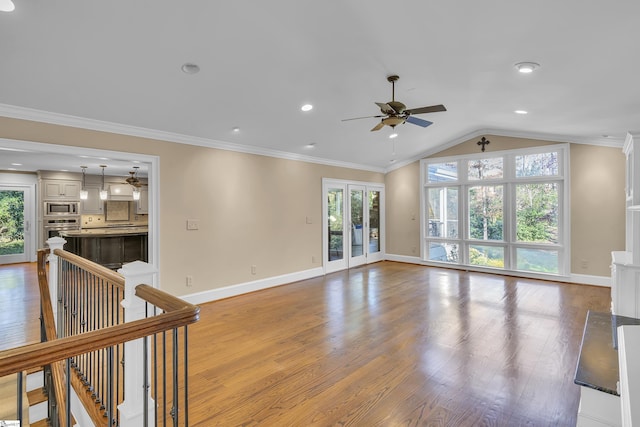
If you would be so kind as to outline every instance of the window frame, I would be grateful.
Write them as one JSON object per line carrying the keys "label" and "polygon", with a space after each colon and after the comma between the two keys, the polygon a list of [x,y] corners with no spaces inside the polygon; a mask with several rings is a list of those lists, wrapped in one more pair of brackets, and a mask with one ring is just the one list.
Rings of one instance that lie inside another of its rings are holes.
{"label": "window frame", "polygon": [[[486,153],[474,153],[456,156],[423,158],[420,163],[420,211],[421,215],[420,230],[421,236],[420,257],[423,264],[469,269],[516,274],[521,276],[540,277],[552,276],[568,277],[570,264],[570,195],[569,144],[564,143]],[[558,190],[558,243],[536,242],[523,242],[517,240],[516,195],[516,189],[519,184],[535,184],[538,183],[556,183]],[[469,188],[483,185],[502,185],[503,199],[502,204],[503,240],[492,240],[474,239],[470,238]],[[457,187],[458,193],[458,238],[429,236],[429,216],[427,206],[429,189]],[[516,177],[516,160],[517,156],[546,153],[557,152],[557,175],[524,176]],[[546,250],[556,251],[558,255],[558,272],[539,272],[517,268],[517,253],[519,249]],[[502,247],[504,252],[504,268],[481,266],[469,263],[469,249],[471,245]],[[503,157],[503,171],[502,178],[470,179],[468,172],[469,162],[496,157]],[[452,180],[428,182],[430,164],[456,163],[457,179]],[[431,244],[450,245],[457,245],[458,255],[455,261],[437,261],[429,259],[429,248]]]}

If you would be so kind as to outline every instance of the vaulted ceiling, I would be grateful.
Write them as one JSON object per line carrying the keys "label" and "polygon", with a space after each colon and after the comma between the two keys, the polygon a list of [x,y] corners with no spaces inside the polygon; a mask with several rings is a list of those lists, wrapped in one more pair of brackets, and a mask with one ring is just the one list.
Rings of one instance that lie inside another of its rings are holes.
{"label": "vaulted ceiling", "polygon": [[[637,45],[640,4],[637,0],[606,2],[592,0],[484,1],[285,1],[101,1],[71,0],[65,1],[15,0],[15,12],[0,12],[0,115],[19,117],[52,112],[59,119],[86,119],[120,125],[123,132],[133,129],[165,133],[175,140],[269,152],[385,170],[456,141],[485,132],[556,138],[565,141],[619,143],[628,131],[640,129],[640,50]],[[381,114],[374,102],[391,101],[391,87],[386,76],[399,74],[394,96],[409,108],[443,103],[448,111],[419,115],[435,124],[425,128],[407,123],[371,133],[379,118],[343,121],[348,118]],[[513,65],[523,61],[534,61],[541,66],[532,74],[519,74]],[[200,71],[194,75],[180,71],[184,63],[198,64]],[[302,112],[301,105],[313,104],[312,111]],[[394,130],[399,136],[393,140],[388,137]]]}

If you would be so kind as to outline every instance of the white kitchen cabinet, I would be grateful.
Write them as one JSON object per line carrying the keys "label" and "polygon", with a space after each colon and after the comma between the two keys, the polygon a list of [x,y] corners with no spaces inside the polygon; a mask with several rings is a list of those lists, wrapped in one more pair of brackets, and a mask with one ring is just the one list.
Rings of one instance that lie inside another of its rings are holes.
{"label": "white kitchen cabinet", "polygon": [[140,192],[140,199],[136,201],[136,213],[139,214],[148,214],[148,187],[144,186],[143,186],[139,188]]}
{"label": "white kitchen cabinet", "polygon": [[45,180],[42,182],[43,188],[43,200],[79,200],[81,185],[80,181],[54,180]]}
{"label": "white kitchen cabinet", "polygon": [[100,199],[99,194],[101,190],[101,185],[97,184],[87,184],[85,187],[88,193],[88,198],[85,200],[81,200],[81,204],[80,213],[83,215],[87,215],[92,214],[99,215],[104,214],[104,201]]}

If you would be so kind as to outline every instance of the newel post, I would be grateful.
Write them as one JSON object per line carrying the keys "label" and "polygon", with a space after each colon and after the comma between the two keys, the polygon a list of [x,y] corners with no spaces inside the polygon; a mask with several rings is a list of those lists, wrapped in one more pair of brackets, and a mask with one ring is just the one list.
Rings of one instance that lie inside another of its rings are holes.
{"label": "newel post", "polygon": [[[150,352],[145,355],[144,350],[144,339],[125,342],[124,359],[124,392],[125,400],[118,407],[122,427],[136,427],[145,425],[145,400],[148,404],[147,409],[148,425],[154,425],[154,402],[151,397],[149,385],[150,377]],[[121,304],[125,309],[124,315],[125,323],[145,318],[145,302],[135,295],[135,287],[140,284],[147,284],[152,285],[154,281],[154,275],[158,272],[152,266],[141,261],[136,261],[125,265],[117,271],[125,277],[125,292],[124,299]],[[145,357],[146,359],[146,376],[145,373]]]}
{"label": "newel post", "polygon": [[45,243],[49,246],[50,252],[48,256],[49,266],[49,273],[48,282],[51,301],[56,328],[57,330],[58,318],[58,300],[57,296],[58,286],[59,257],[53,253],[57,249],[63,249],[66,240],[57,236],[48,239]]}

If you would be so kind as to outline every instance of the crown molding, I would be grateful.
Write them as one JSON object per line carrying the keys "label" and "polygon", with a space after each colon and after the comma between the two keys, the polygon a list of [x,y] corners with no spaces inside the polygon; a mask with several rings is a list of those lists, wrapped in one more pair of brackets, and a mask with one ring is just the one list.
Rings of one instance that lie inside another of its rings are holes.
{"label": "crown molding", "polygon": [[567,143],[584,144],[615,148],[622,148],[625,142],[625,138],[594,138],[575,136],[529,132],[494,128],[487,128],[483,129],[479,129],[457,137],[444,144],[429,149],[409,159],[395,163],[384,170],[387,173],[417,161],[477,137],[489,135],[501,136],[546,141],[550,142]]}
{"label": "crown molding", "polygon": [[282,159],[300,161],[317,164],[372,172],[385,173],[385,168],[349,162],[338,161],[259,147],[251,146],[163,131],[74,116],[0,103],[0,116],[16,119],[26,120],[103,132],[112,133],[189,145],[205,147]]}

